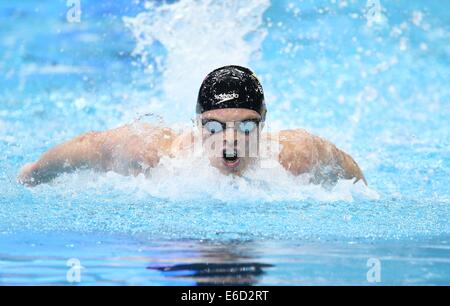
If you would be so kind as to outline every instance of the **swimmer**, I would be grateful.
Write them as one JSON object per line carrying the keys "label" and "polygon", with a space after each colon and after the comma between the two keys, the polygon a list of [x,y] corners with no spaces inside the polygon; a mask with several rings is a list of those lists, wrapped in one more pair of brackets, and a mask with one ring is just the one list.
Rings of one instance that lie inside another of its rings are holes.
{"label": "swimmer", "polygon": [[[49,182],[60,174],[82,169],[92,169],[102,172],[112,171],[124,175],[150,174],[152,168],[156,167],[164,156],[171,158],[192,153],[194,144],[199,142],[207,155],[210,165],[217,168],[225,175],[241,175],[248,169],[257,165],[261,158],[260,154],[261,138],[267,112],[264,97],[263,88],[254,73],[246,68],[238,66],[224,66],[213,71],[204,79],[199,91],[196,109],[198,131],[177,132],[170,128],[147,124],[141,124],[138,129],[132,124],[101,132],[88,132],[48,150],[38,161],[25,165],[18,174],[18,181],[24,185],[31,186]],[[266,138],[270,141],[277,141],[279,145],[274,160],[295,176],[307,174],[311,183],[318,184],[334,183],[340,179],[353,179],[355,183],[361,180],[367,184],[362,171],[352,157],[339,149],[331,143],[302,129],[293,129],[270,134]]]}

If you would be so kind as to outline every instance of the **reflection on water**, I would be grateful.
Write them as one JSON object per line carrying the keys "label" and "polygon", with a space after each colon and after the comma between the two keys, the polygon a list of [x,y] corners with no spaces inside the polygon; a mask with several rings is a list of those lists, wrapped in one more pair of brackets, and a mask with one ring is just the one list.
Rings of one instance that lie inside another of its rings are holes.
{"label": "reflection on water", "polygon": [[[199,244],[194,245],[196,256],[177,259],[181,262],[168,265],[150,265],[147,269],[160,271],[165,277],[169,278],[190,279],[197,285],[256,285],[265,273],[267,269],[275,266],[266,263],[258,262],[259,259],[255,256],[255,247],[252,242],[242,243],[233,243],[217,245],[213,243],[204,242]],[[188,255],[192,256],[191,251]]]}
{"label": "reflection on water", "polygon": [[180,264],[172,266],[160,267],[154,268],[149,266],[149,269],[156,269],[163,272],[167,277],[186,277],[194,279],[197,285],[254,285],[258,283],[258,278],[264,274],[264,269],[271,267],[274,265],[257,263],[199,263],[195,264]]}
{"label": "reflection on water", "polygon": [[[392,285],[396,284],[413,285],[427,284],[446,285],[450,284],[450,237],[439,239],[426,239],[420,242],[414,241],[383,241],[361,242],[353,241],[343,242],[252,240],[242,241],[230,240],[226,241],[210,240],[170,240],[158,241],[150,238],[130,236],[94,234],[85,235],[64,233],[52,234],[28,234],[18,235],[0,234],[0,285],[43,285],[47,284],[56,285],[368,285],[368,263],[374,260],[381,264],[381,285]],[[66,278],[68,270],[67,262],[70,258],[78,260],[83,268],[81,272],[81,282],[76,284],[69,283]]]}

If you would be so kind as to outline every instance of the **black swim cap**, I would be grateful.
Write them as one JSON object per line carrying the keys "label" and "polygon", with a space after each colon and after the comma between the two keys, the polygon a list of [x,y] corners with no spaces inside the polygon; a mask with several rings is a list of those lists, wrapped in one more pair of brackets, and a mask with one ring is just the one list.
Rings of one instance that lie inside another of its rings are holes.
{"label": "black swim cap", "polygon": [[266,112],[263,89],[259,81],[253,72],[247,68],[233,65],[219,68],[209,73],[203,81],[200,88],[197,103],[196,111],[197,115],[210,110],[228,108],[243,108],[253,110],[259,113],[264,121]]}

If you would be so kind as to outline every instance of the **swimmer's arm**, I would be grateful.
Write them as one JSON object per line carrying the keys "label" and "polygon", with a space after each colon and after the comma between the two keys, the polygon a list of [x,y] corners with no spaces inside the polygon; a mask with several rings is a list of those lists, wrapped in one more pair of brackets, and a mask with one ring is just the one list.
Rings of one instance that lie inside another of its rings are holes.
{"label": "swimmer's arm", "polygon": [[37,162],[25,165],[18,176],[18,182],[28,186],[33,186],[51,181],[60,174],[74,171],[78,169],[93,169],[99,171],[112,171],[124,175],[130,175],[149,174],[149,170],[157,165],[161,156],[166,155],[170,156],[171,144],[176,135],[173,131],[167,128],[160,128],[150,125],[131,126],[126,125],[118,128],[102,132],[89,132],[57,146],[44,153]]}
{"label": "swimmer's arm", "polygon": [[365,178],[360,168],[351,156],[337,148],[335,145],[326,140],[299,129],[297,130],[282,131],[279,136],[282,147],[279,158],[282,165],[293,174],[298,175],[305,173],[309,173],[313,174],[313,181],[316,183],[333,182],[339,179],[355,179],[354,183],[361,180],[367,185]]}
{"label": "swimmer's arm", "polygon": [[33,186],[50,181],[62,173],[72,172],[77,169],[84,168],[96,168],[101,166],[103,161],[103,154],[101,147],[104,137],[104,133],[94,132],[90,132],[81,135],[71,140],[56,146],[44,153],[38,161],[25,165],[21,170],[18,176],[18,181],[23,184],[29,186]]}

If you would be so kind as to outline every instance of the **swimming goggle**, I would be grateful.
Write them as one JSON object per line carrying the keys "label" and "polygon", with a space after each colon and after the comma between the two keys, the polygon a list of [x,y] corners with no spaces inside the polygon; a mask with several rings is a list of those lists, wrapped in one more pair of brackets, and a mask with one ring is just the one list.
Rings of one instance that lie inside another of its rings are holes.
{"label": "swimming goggle", "polygon": [[[203,121],[202,119],[202,125],[206,130],[212,134],[218,133],[224,131],[227,127],[227,123],[225,123],[215,120],[204,119]],[[246,120],[234,123],[234,128],[245,134],[249,134],[250,133],[257,128],[260,121],[255,119],[248,119],[250,120]]]}

